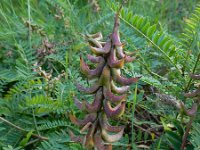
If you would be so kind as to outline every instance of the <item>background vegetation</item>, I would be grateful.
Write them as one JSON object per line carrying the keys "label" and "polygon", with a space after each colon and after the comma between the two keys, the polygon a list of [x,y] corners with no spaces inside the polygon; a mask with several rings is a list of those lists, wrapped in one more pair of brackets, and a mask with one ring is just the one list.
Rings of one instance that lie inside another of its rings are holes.
{"label": "background vegetation", "polygon": [[[16,150],[27,149],[50,150],[83,149],[80,144],[71,142],[67,131],[70,129],[79,134],[77,127],[72,124],[69,119],[69,113],[74,113],[78,116],[81,112],[73,105],[73,97],[75,94],[79,97],[81,93],[78,92],[75,86],[76,81],[87,85],[82,79],[79,68],[79,55],[85,56],[89,51],[87,42],[84,38],[84,34],[91,33],[102,32],[105,38],[111,31],[113,26],[113,14],[122,1],[108,0],[97,1],[95,0],[18,0],[1,0],[0,3],[0,149],[5,150]],[[133,85],[130,90],[125,114],[119,121],[126,124],[124,136],[120,141],[114,144],[117,149],[154,149],[165,150],[172,149],[179,150],[182,143],[182,138],[186,132],[189,120],[192,118],[192,126],[186,141],[187,150],[200,149],[200,121],[199,108],[196,113],[194,118],[184,114],[183,110],[176,107],[181,100],[189,110],[194,102],[192,98],[186,99],[183,93],[196,89],[196,81],[190,78],[189,73],[200,73],[199,56],[200,58],[200,3],[196,0],[129,0],[123,7],[121,14],[121,22],[120,29],[121,39],[126,43],[125,50],[132,52],[137,51],[137,60],[123,68],[123,72],[127,77],[139,75],[143,76],[140,80],[137,85]],[[164,99],[162,94],[166,94],[170,97]]]}

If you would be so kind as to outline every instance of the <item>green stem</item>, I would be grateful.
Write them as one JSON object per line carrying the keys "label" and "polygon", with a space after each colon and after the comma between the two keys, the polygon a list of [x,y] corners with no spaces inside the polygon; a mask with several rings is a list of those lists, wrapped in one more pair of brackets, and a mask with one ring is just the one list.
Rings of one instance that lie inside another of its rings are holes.
{"label": "green stem", "polygon": [[159,75],[154,72],[151,71],[147,65],[144,64],[146,63],[141,62],[143,61],[137,60],[140,64],[144,66],[144,68],[147,72],[153,76],[155,76],[161,79],[165,80],[167,79]]}
{"label": "green stem", "polygon": [[31,13],[30,4],[30,0],[27,1],[28,5],[28,23],[29,21],[28,26],[28,35],[29,45],[29,49],[31,49],[31,16],[30,11]]}
{"label": "green stem", "polygon": [[[193,75],[194,74],[197,67],[197,65],[199,61],[200,57],[200,53],[199,52],[197,59],[195,63],[195,65],[192,71]],[[185,92],[187,92],[191,85],[192,79],[191,77],[185,89]]]}
{"label": "green stem", "polygon": [[[0,117],[1,122],[2,121],[10,126],[14,127],[16,129],[21,131],[25,133],[30,132],[28,131],[27,131],[24,129],[14,124],[7,120],[2,117]],[[32,136],[37,138],[41,140],[48,140],[48,138],[46,137],[41,136],[36,134],[32,134]]]}
{"label": "green stem", "polygon": [[132,135],[131,139],[132,137],[131,142],[132,142],[131,145],[133,149],[137,146],[134,144],[135,139],[134,128],[134,114],[137,101],[137,91],[138,87],[137,89],[137,84],[136,82],[136,87],[135,88],[133,101],[132,108],[132,115],[131,124],[131,128],[132,134],[130,135]]}
{"label": "green stem", "polygon": [[191,130],[193,119],[194,121],[194,116],[192,117],[190,117],[190,121],[188,122],[186,130],[183,136],[181,148],[181,150],[184,150],[186,143],[187,138],[189,134],[190,128]]}
{"label": "green stem", "polygon": [[35,127],[35,129],[38,135],[40,135],[39,131],[38,130],[37,123],[34,111],[33,107],[32,109],[32,113]]}

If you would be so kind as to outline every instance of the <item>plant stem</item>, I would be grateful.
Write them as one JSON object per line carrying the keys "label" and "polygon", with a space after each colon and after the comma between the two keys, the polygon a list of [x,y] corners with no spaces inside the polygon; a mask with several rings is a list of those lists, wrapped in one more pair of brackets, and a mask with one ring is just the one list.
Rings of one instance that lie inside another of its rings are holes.
{"label": "plant stem", "polygon": [[137,101],[137,93],[138,87],[137,89],[137,84],[136,82],[136,87],[135,88],[133,100],[132,109],[132,113],[131,126],[131,130],[132,134],[130,135],[132,135],[131,140],[131,146],[133,150],[136,146],[134,143],[135,139],[134,126],[134,121],[135,123],[134,117],[135,109]]}
{"label": "plant stem", "polygon": [[[200,58],[200,54],[199,52],[197,59],[195,63],[195,65],[192,71],[193,75],[194,74],[198,63]],[[191,84],[192,79],[191,77],[185,89],[185,92],[189,89]]]}
{"label": "plant stem", "polygon": [[30,12],[31,14],[30,4],[30,0],[27,1],[28,9],[28,23],[29,21],[28,26],[28,37],[29,45],[29,49],[31,49],[31,16]]}
{"label": "plant stem", "polygon": [[189,134],[190,128],[191,130],[192,123],[194,119],[194,115],[193,117],[190,117],[190,121],[188,122],[186,130],[183,136],[182,141],[181,150],[184,150],[185,144],[186,146],[186,141]]}
{"label": "plant stem", "polygon": [[35,129],[38,135],[40,135],[40,134],[37,127],[37,123],[35,115],[34,109],[32,108],[33,122],[34,120]]}
{"label": "plant stem", "polygon": [[38,139],[34,139],[36,140],[33,140],[27,143],[24,147],[26,147],[32,145],[40,140]]}
{"label": "plant stem", "polygon": [[151,75],[159,78],[163,80],[165,80],[167,79],[163,77],[154,72],[153,73],[150,69],[146,64],[139,60],[136,60],[142,65],[143,65],[145,70]]}
{"label": "plant stem", "polygon": [[[2,117],[0,117],[0,120],[9,125],[13,127],[18,130],[22,131],[22,132],[26,133],[29,132],[24,129],[14,124],[7,120]],[[32,134],[32,136],[41,140],[48,140],[48,138],[46,137],[41,136],[36,134]]]}
{"label": "plant stem", "polygon": [[[150,135],[152,135],[151,131],[150,131],[147,129],[145,129],[140,126],[136,124],[134,124],[134,126],[147,133]],[[158,139],[158,135],[155,134],[155,135]]]}

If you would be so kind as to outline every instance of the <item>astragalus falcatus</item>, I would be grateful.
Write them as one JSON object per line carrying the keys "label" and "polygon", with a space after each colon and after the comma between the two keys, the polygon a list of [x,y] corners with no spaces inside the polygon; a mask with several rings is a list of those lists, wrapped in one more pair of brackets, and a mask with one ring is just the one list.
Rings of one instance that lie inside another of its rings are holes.
{"label": "astragalus falcatus", "polygon": [[124,114],[125,108],[127,93],[130,84],[137,82],[140,77],[127,78],[121,74],[121,70],[125,63],[132,62],[136,58],[128,55],[123,51],[123,46],[124,46],[120,40],[119,29],[119,17],[117,13],[115,16],[114,27],[112,33],[108,37],[107,42],[102,42],[103,37],[101,33],[91,34],[86,35],[92,52],[95,55],[88,55],[87,57],[90,62],[96,64],[96,68],[92,69],[84,60],[81,56],[80,61],[80,68],[82,73],[90,80],[97,79],[93,86],[87,87],[77,84],[78,91],[88,94],[94,94],[94,101],[91,103],[85,100],[81,101],[75,97],[74,100],[75,105],[80,109],[88,113],[85,118],[81,120],[77,119],[75,115],[70,115],[71,121],[76,125],[82,127],[81,132],[86,131],[88,132],[82,136],[77,136],[71,131],[69,131],[72,141],[79,142],[87,149],[91,149],[95,148],[101,150],[112,149],[111,143],[118,141],[123,135],[124,127],[123,125],[119,126],[114,126],[109,123],[109,120],[112,119],[116,120]]}

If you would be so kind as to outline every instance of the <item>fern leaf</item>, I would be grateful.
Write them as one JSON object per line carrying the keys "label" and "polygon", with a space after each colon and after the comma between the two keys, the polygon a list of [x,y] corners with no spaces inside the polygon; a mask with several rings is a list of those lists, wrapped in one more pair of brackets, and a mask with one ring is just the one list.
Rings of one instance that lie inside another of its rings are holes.
{"label": "fern leaf", "polygon": [[190,18],[189,19],[185,19],[186,23],[184,30],[184,32],[182,34],[182,38],[181,40],[183,48],[187,49],[188,50],[192,45],[195,40],[195,37],[198,36],[200,29],[200,3],[198,4],[197,4],[195,9],[193,13],[192,13]]}
{"label": "fern leaf", "polygon": [[[158,25],[156,24],[151,24],[147,19],[143,17],[138,15],[133,15],[129,10],[125,10],[123,8],[120,14],[120,17],[122,21],[133,29],[137,34],[150,43],[160,52],[163,54],[164,59],[165,59],[174,67],[181,73],[181,71],[177,64],[177,60],[176,56],[177,50],[178,47],[176,46],[174,41],[170,36],[166,34],[162,31],[158,30]],[[112,5],[112,9],[117,11],[117,7],[114,5]],[[174,55],[174,57],[171,57],[172,52]]]}
{"label": "fern leaf", "polygon": [[194,147],[194,150],[199,150],[200,148],[200,133],[199,128],[200,130],[200,124],[198,123],[197,123],[193,125],[193,130],[191,134],[191,142]]}

